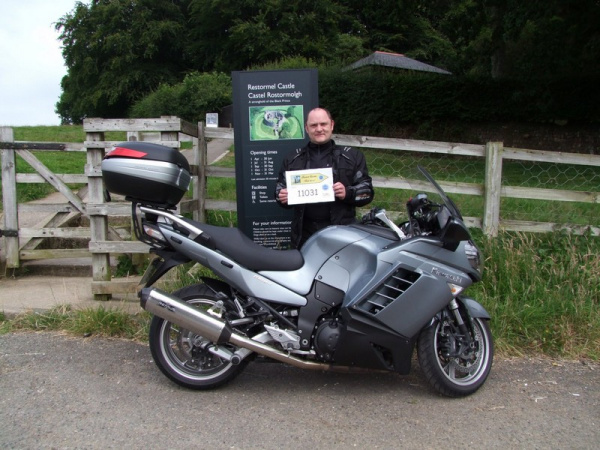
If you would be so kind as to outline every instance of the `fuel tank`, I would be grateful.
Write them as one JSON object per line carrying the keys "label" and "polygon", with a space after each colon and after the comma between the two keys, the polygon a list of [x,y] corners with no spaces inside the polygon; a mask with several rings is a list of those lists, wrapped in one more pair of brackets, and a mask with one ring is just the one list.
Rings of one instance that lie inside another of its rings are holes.
{"label": "fuel tank", "polygon": [[[351,226],[331,226],[314,234],[305,244],[301,249],[305,262],[303,267],[294,271],[259,271],[260,275],[277,283],[283,285],[287,288],[301,295],[305,295],[309,293],[319,270],[329,259],[334,258],[339,251],[351,245],[355,246],[357,242],[359,242],[371,236],[369,233]],[[376,251],[373,247],[372,251]]]}

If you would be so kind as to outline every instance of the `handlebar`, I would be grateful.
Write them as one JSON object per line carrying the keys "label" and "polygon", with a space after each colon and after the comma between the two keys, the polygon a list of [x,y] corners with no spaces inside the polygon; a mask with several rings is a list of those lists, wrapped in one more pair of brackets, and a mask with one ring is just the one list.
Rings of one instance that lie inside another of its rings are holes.
{"label": "handlebar", "polygon": [[363,223],[370,223],[383,225],[389,228],[402,240],[412,236],[424,234],[432,234],[439,230],[439,225],[437,219],[438,215],[442,209],[443,205],[432,202],[425,193],[420,193],[409,199],[406,204],[409,218],[407,222],[398,226],[388,217],[385,209],[377,208],[372,208],[369,213],[363,215]]}

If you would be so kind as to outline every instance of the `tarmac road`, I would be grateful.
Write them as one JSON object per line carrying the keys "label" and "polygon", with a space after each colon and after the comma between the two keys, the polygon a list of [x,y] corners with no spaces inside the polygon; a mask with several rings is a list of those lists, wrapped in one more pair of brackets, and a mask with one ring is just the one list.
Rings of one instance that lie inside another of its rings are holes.
{"label": "tarmac road", "polygon": [[93,338],[76,338],[48,332],[0,335],[0,447],[4,449],[45,448],[179,448],[241,449],[434,448],[597,448],[600,438],[600,364],[532,359],[497,360],[485,386],[473,396],[461,399],[447,399],[434,394],[428,387],[417,367],[409,377],[390,374],[337,374],[305,371],[276,363],[251,363],[245,372],[227,386],[215,391],[196,392],[179,388],[163,376],[153,362],[147,345],[128,341]]}

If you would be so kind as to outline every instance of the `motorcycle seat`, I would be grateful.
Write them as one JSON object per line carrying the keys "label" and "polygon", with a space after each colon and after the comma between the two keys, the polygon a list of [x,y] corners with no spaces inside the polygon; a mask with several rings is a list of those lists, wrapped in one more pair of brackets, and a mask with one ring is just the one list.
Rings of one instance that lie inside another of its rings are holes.
{"label": "motorcycle seat", "polygon": [[[254,242],[237,228],[210,225],[194,221],[186,218],[181,218],[191,225],[203,231],[195,240],[199,244],[220,252],[250,270],[257,271],[290,271],[300,269],[304,264],[304,259],[300,250],[278,250],[268,248]],[[178,231],[185,232],[185,228],[174,225]]]}

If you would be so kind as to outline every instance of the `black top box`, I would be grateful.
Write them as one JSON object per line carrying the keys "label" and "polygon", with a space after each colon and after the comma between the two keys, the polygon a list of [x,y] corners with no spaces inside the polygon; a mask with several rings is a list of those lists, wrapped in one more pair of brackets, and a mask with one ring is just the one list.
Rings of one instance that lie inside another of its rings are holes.
{"label": "black top box", "polygon": [[177,150],[161,145],[136,141],[119,143],[112,151],[107,154],[102,162],[102,174],[106,189],[111,193],[123,195],[129,200],[158,207],[173,209],[181,199],[187,190],[191,179],[189,163],[185,157]]}

